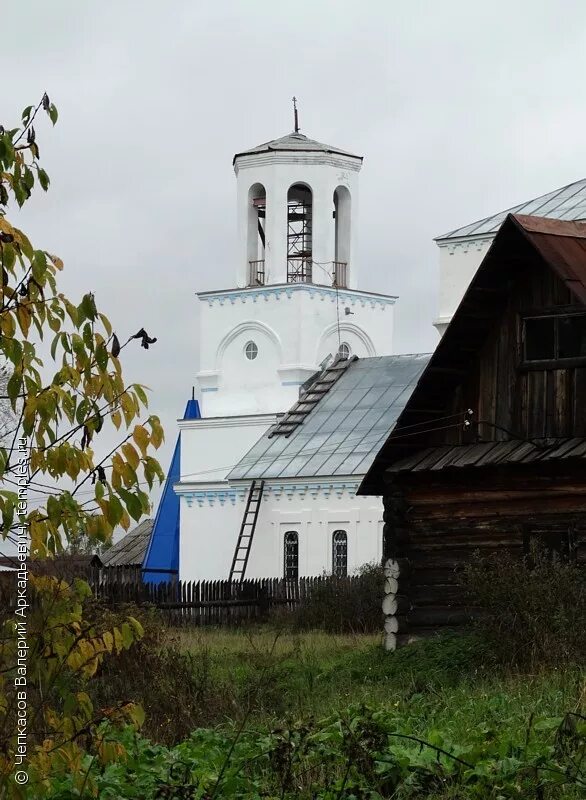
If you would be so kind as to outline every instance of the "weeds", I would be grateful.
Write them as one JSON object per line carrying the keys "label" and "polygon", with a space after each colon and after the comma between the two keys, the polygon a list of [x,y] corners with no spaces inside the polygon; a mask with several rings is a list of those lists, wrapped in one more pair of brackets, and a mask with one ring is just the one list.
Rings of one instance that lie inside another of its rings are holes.
{"label": "weeds", "polygon": [[498,554],[469,566],[464,572],[463,581],[474,604],[482,608],[484,612],[478,621],[477,628],[498,662],[515,668],[532,669],[542,665],[560,666],[570,663],[583,663],[586,659],[586,571],[571,563],[564,563],[543,550],[534,549],[528,559],[520,560],[504,554]]}
{"label": "weeds", "polygon": [[280,619],[282,624],[298,630],[322,630],[332,633],[345,633],[356,634],[380,631],[382,626],[381,595],[384,579],[382,567],[376,564],[367,564],[360,568],[355,579],[351,581],[344,578],[337,578],[329,576],[327,580],[317,584],[312,589],[311,594],[294,612],[289,612]]}
{"label": "weeds", "polygon": [[[505,724],[488,735],[485,729],[471,729],[457,740],[430,729],[424,737],[413,733],[400,715],[366,706],[353,706],[340,713],[318,721],[286,722],[265,732],[245,730],[236,738],[218,729],[196,730],[185,742],[172,749],[156,746],[129,731],[119,735],[127,754],[125,762],[108,765],[98,778],[99,797],[155,799],[160,798],[281,798],[285,800],[329,800],[359,798],[409,800],[445,800],[459,798],[470,800],[577,800],[585,795],[586,777],[584,770],[586,730],[585,718],[575,713],[552,716],[532,715],[521,730],[510,731]],[[68,797],[66,781],[62,781],[54,798]]]}

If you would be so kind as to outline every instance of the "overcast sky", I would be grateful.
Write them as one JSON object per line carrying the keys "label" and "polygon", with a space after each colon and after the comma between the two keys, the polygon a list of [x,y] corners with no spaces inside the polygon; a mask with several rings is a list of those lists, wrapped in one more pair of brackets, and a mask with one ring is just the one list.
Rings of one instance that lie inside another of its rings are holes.
{"label": "overcast sky", "polygon": [[291,96],[299,97],[301,130],[305,135],[363,155],[358,254],[363,289],[398,295],[394,350],[405,353],[433,349],[437,338],[431,323],[437,311],[438,255],[432,237],[584,177],[586,114],[584,80],[586,73],[586,3],[582,0],[494,0],[490,3],[455,0],[335,0],[240,0],[174,0],[170,2],[111,0],[30,0],[25,4],[2,4],[3,79],[0,120],[8,128],[18,123],[22,107],[38,101],[45,89],[59,108],[59,122],[52,131],[48,120],[37,126],[42,162],[52,181],[48,195],[37,194],[26,211],[11,217],[29,233],[35,245],[59,254],[65,260],[64,289],[75,298],[94,290],[99,305],[112,319],[121,339],[143,326],[159,340],[151,350],[125,350],[127,377],[152,387],[151,411],[159,413],[168,432],[162,463],[166,469],[175,435],[174,425],[190,393],[196,370],[196,291],[234,286],[236,238],[235,180],[231,162],[234,153],[291,131]]}

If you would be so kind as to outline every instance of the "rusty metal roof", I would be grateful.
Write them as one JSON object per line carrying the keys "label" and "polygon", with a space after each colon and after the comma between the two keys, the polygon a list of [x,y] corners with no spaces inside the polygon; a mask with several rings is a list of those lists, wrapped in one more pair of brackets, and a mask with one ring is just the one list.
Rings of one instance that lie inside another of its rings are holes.
{"label": "rusty metal roof", "polygon": [[574,295],[578,297],[582,302],[586,304],[586,222],[564,221],[520,215],[514,215],[513,218],[529,240],[533,243],[544,259],[554,270]]}
{"label": "rusty metal roof", "polygon": [[577,459],[586,459],[586,438],[564,438],[562,439],[546,439],[534,442],[517,440],[501,442],[485,442],[468,445],[439,446],[427,448],[398,461],[390,466],[387,471],[391,473],[438,471],[448,469],[502,465],[510,463],[526,464],[556,460]]}

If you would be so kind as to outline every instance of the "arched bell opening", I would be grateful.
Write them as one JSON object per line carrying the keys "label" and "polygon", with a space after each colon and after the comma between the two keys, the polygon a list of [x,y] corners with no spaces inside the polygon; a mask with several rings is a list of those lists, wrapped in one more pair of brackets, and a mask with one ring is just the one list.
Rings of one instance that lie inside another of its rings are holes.
{"label": "arched bell opening", "polygon": [[296,183],[289,188],[287,196],[287,283],[306,282],[312,282],[312,190],[308,185],[301,183]]}
{"label": "arched bell opening", "polygon": [[335,257],[333,273],[333,285],[340,287],[347,287],[349,278],[350,245],[351,227],[351,194],[346,186],[338,186],[334,192],[335,243]]}
{"label": "arched bell opening", "polygon": [[265,285],[265,235],[266,211],[266,191],[264,186],[258,182],[249,187],[248,198],[247,254],[248,264],[248,286]]}

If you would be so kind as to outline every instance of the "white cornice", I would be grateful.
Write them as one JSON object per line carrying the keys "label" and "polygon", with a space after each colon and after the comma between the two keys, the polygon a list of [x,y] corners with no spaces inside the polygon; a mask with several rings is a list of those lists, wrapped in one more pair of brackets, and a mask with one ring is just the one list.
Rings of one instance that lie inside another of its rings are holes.
{"label": "white cornice", "polygon": [[[265,484],[262,503],[266,502],[271,498],[276,501],[312,499],[341,499],[345,497],[362,500],[355,495],[363,475],[347,477],[317,480],[267,480]],[[183,481],[173,486],[175,493],[181,496],[188,506],[192,507],[194,503],[201,507],[205,505],[213,506],[217,504],[223,506],[228,502],[235,506],[237,500],[243,504],[250,488],[250,481],[236,482],[200,483]],[[373,499],[369,497],[363,500],[370,503]]]}
{"label": "white cornice", "polygon": [[467,252],[471,250],[481,251],[491,244],[496,234],[492,233],[473,237],[469,237],[439,240],[435,240],[437,245],[441,249],[448,249],[448,252],[451,254],[457,251]]}
{"label": "white cornice", "polygon": [[395,303],[398,297],[351,289],[337,289],[333,287],[307,283],[292,283],[290,284],[279,284],[257,287],[217,290],[196,293],[201,302],[206,302],[209,306],[251,302],[256,303],[260,300],[268,301],[269,299],[284,300],[291,299],[299,293],[308,293],[311,299],[328,300],[333,303],[339,301],[350,306],[358,305],[384,308]]}
{"label": "white cornice", "polygon": [[293,165],[328,166],[359,172],[362,166],[362,159],[358,157],[348,156],[320,151],[313,152],[287,151],[274,151],[245,155],[238,155],[234,164],[234,170],[237,176],[240,169],[278,165],[284,164]]}
{"label": "white cornice", "polygon": [[266,414],[235,416],[211,417],[187,420],[178,420],[178,425],[180,430],[189,429],[212,429],[236,427],[240,428],[245,427],[253,427],[265,425],[270,426],[276,423],[281,414],[272,413],[274,414]]}

